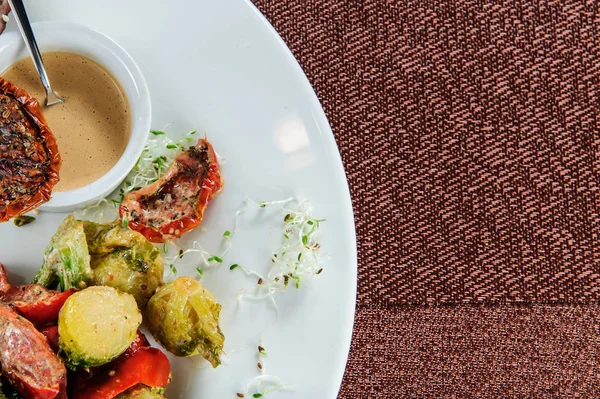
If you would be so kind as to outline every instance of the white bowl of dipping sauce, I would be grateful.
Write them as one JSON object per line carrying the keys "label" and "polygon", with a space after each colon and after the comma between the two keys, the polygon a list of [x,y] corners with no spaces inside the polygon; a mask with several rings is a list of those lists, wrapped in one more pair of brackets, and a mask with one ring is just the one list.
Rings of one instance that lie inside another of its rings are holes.
{"label": "white bowl of dipping sauce", "polygon": [[66,100],[64,104],[44,107],[45,93],[26,50],[23,40],[18,32],[5,32],[0,37],[0,75],[25,90],[38,99],[49,126],[56,138],[63,164],[59,172],[60,182],[54,187],[50,201],[40,206],[40,210],[54,212],[70,212],[78,208],[93,205],[116,189],[135,165],[145,146],[151,125],[151,103],[147,84],[138,66],[130,55],[114,41],[100,33],[84,26],[67,22],[47,21],[32,24],[53,89]]}

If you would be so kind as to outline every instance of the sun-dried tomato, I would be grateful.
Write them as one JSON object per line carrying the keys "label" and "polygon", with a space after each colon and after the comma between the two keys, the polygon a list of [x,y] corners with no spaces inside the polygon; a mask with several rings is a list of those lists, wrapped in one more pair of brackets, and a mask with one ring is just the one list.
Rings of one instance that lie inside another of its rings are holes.
{"label": "sun-dried tomato", "polygon": [[126,195],[120,207],[119,212],[121,219],[127,222],[130,228],[140,232],[149,240],[153,242],[165,242],[179,237],[184,233],[198,226],[202,221],[205,208],[212,197],[220,191],[223,185],[218,162],[212,145],[205,139],[200,139],[196,145],[188,148],[178,155],[163,177],[149,185]]}
{"label": "sun-dried tomato", "polygon": [[37,100],[22,89],[0,77],[0,222],[6,221],[15,216],[23,214],[37,207],[50,199],[52,189],[59,179],[59,172],[61,160],[55,138],[48,126]]}

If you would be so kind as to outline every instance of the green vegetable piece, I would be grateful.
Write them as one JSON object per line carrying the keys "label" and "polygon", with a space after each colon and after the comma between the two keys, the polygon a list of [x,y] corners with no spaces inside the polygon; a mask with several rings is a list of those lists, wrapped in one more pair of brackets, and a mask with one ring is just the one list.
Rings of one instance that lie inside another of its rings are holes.
{"label": "green vegetable piece", "polygon": [[149,387],[142,384],[138,384],[119,394],[113,399],[164,399],[163,392],[164,394],[164,388]]}
{"label": "green vegetable piece", "polygon": [[82,221],[76,221],[73,215],[69,215],[63,221],[49,243],[44,252],[44,260],[41,268],[32,282],[50,288],[54,288],[58,282],[62,291],[74,287],[81,290],[92,283],[92,271],[90,265],[90,258]]}
{"label": "green vegetable piece", "polygon": [[13,220],[14,224],[18,227],[22,227],[23,226],[31,223],[36,220],[36,218],[31,216],[22,215],[15,217]]}
{"label": "green vegetable piece", "polygon": [[150,130],[150,133],[154,135],[165,135],[165,132],[161,131],[154,130]]}
{"label": "green vegetable piece", "polygon": [[59,314],[58,326],[60,351],[64,355],[66,365],[70,368],[82,367],[86,368],[98,366],[108,363],[123,353],[130,345],[137,336],[137,330],[142,321],[142,317],[133,296],[110,287],[100,286],[94,286],[75,293],[67,299]]}
{"label": "green vegetable piece", "polygon": [[307,235],[303,235],[302,238],[302,242],[304,246],[307,246],[308,244],[308,237]]}
{"label": "green vegetable piece", "polygon": [[95,285],[103,285],[113,287],[133,295],[141,310],[163,281],[164,267],[159,248],[154,247],[141,233],[122,227],[118,223],[106,224],[101,224],[85,221],[83,225],[91,258],[91,266],[93,273],[93,281]]}
{"label": "green vegetable piece", "polygon": [[175,280],[161,287],[150,300],[147,305],[145,314],[148,328],[154,337],[169,351],[178,356],[188,356],[200,354],[211,363],[214,368],[221,364],[220,356],[223,351],[224,337],[218,324],[221,307],[212,293],[191,277],[180,277]]}

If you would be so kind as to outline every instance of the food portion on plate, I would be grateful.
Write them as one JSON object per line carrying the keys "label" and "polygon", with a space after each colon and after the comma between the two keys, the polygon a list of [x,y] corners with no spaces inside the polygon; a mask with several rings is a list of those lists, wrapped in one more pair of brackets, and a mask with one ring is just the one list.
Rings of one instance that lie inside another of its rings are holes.
{"label": "food portion on plate", "polygon": [[[46,338],[35,326],[43,327],[47,324],[56,323],[60,308],[72,292],[62,293],[48,290],[38,285],[12,286],[7,279],[4,268],[0,263],[0,348],[0,361],[3,376],[26,398],[49,398],[60,397],[60,392],[65,392],[66,386],[66,369],[63,363],[52,349]],[[3,382],[0,398],[6,393],[9,387],[8,382]]]}
{"label": "food portion on plate", "polygon": [[117,222],[104,224],[77,220],[69,214],[60,226],[45,251],[44,262],[32,284],[13,287],[8,281],[4,268],[0,264],[0,337],[2,374],[5,378],[0,391],[0,398],[8,397],[12,389],[25,399],[34,398],[161,398],[164,388],[171,379],[169,360],[163,352],[150,346],[138,327],[145,321],[150,332],[165,349],[177,356],[201,355],[215,367],[220,366],[224,342],[224,336],[219,326],[220,306],[212,293],[191,277],[180,277],[168,283],[163,283],[163,261],[159,250],[142,235]]}
{"label": "food portion on plate", "polygon": [[7,280],[4,268],[0,265],[0,359],[4,379],[0,387],[0,398],[90,398],[107,399],[133,388],[140,391],[146,388],[155,393],[165,387],[170,379],[170,367],[168,359],[159,349],[151,348],[148,342],[138,329],[142,320],[142,315],[133,296],[110,287],[100,286],[89,287],[79,291],[73,289],[63,292],[49,290],[37,284],[12,286]]}
{"label": "food portion on plate", "polygon": [[59,227],[44,252],[44,262],[33,282],[53,289],[58,284],[61,290],[72,288],[80,289],[93,285],[103,285],[112,287],[131,294],[142,309],[163,281],[164,268],[159,249],[154,246],[139,233],[123,226],[118,222],[105,224],[76,220],[73,215],[68,215]]}
{"label": "food portion on plate", "polygon": [[[225,338],[219,326],[221,306],[212,293],[191,277],[179,277],[165,284],[163,259],[160,250],[149,239],[160,242],[177,237],[199,225],[207,203],[223,186],[215,153],[208,141],[202,139],[188,148],[178,147],[172,166],[159,171],[161,175],[145,187],[132,187],[122,197],[121,218],[108,223],[97,223],[67,215],[44,250],[42,264],[31,285],[13,286],[8,282],[4,268],[0,266],[0,343],[7,348],[0,355],[0,362],[3,378],[0,382],[0,397],[97,399],[126,398],[163,398],[164,388],[171,379],[169,360],[161,350],[151,347],[139,329],[144,320],[151,334],[169,352],[182,357],[201,355],[215,367],[220,366]],[[145,226],[144,214],[163,221],[161,226]],[[165,229],[166,221],[177,228],[177,232]]]}
{"label": "food portion on plate", "polygon": [[221,308],[214,295],[196,280],[190,277],[180,277],[175,280],[160,287],[149,301],[145,313],[148,328],[157,341],[170,352],[178,356],[190,356],[200,354],[215,367],[221,364],[220,357],[223,351],[224,337],[219,326],[219,316]]}
{"label": "food portion on plate", "polygon": [[9,220],[13,217],[26,213],[49,200],[53,188],[59,180],[59,170],[61,166],[61,159],[55,137],[49,127],[36,99],[20,88],[0,76],[0,222]]}
{"label": "food portion on plate", "polygon": [[121,218],[131,229],[141,232],[149,241],[161,243],[178,238],[184,233],[193,229],[201,223],[206,206],[213,196],[219,193],[223,186],[223,182],[215,152],[211,144],[205,139],[199,139],[196,145],[182,150],[162,177],[152,184],[127,194],[120,205],[119,212]]}
{"label": "food portion on plate", "polygon": [[[171,378],[169,360],[163,352],[150,346],[138,329],[144,318],[152,335],[169,351],[177,356],[203,355],[215,368],[219,365],[224,343],[224,336],[219,326],[220,306],[213,294],[192,278],[182,276],[165,285],[163,261],[159,249],[151,243],[176,239],[199,225],[209,200],[221,190],[223,184],[215,151],[206,139],[199,139],[196,144],[185,148],[179,147],[170,167],[162,169],[156,179],[144,187],[132,187],[122,199],[118,219],[102,224],[66,216],[44,251],[42,265],[31,284],[15,287],[8,282],[4,269],[0,265],[0,345],[0,364],[4,380],[0,389],[0,398],[17,395],[26,398],[161,398],[163,390]],[[0,78],[0,122],[1,138],[0,177],[5,201],[0,204],[0,216],[4,221],[29,211],[48,199],[56,182],[61,161],[56,142],[46,123],[36,99],[6,80]],[[73,123],[72,116],[60,129],[69,130]],[[96,168],[91,162],[85,169]]]}

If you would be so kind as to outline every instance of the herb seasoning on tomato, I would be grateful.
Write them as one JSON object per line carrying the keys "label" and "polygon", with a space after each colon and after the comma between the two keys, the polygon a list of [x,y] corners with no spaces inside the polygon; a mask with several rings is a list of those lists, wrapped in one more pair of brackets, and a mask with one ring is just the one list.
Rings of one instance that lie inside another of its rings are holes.
{"label": "herb seasoning on tomato", "polygon": [[157,181],[147,186],[126,195],[119,209],[119,214],[122,221],[128,224],[130,228],[140,232],[149,240],[153,242],[165,242],[180,237],[183,233],[193,229],[201,223],[204,211],[210,199],[221,190],[223,183],[218,162],[212,145],[205,139],[200,139],[197,144],[182,151],[175,159],[165,174]]}
{"label": "herb seasoning on tomato", "polygon": [[6,221],[15,216],[23,214],[37,207],[50,199],[52,189],[59,179],[58,174],[61,162],[55,138],[49,128],[36,99],[30,95],[24,90],[0,77],[0,222]]}

